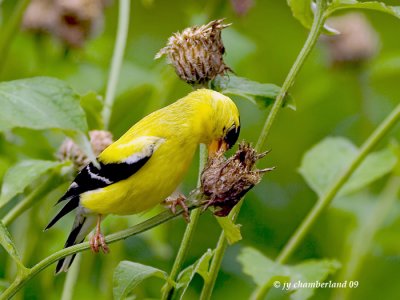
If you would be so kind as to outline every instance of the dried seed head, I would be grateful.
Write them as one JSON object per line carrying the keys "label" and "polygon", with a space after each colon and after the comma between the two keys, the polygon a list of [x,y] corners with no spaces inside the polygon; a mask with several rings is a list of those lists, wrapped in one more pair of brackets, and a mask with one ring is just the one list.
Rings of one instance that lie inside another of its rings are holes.
{"label": "dried seed head", "polygon": [[[71,160],[76,168],[76,169],[80,170],[90,162],[90,161],[84,152],[80,148],[77,144],[74,143],[71,139],[67,138],[62,144],[59,149],[57,156],[62,161],[67,160]],[[113,142],[113,138],[112,134],[108,131],[98,130],[94,130],[89,132],[90,137],[90,141],[94,154],[97,156],[106,148]]]}
{"label": "dried seed head", "polygon": [[102,27],[104,16],[103,12],[106,4],[106,0],[32,0],[25,13],[23,23],[23,27],[28,30],[36,32],[50,33],[64,42],[67,46],[74,47],[81,47],[87,39],[98,32]]}
{"label": "dried seed head", "polygon": [[167,46],[163,48],[155,55],[155,60],[166,54],[169,63],[173,65],[178,76],[183,80],[190,84],[202,84],[207,83],[219,75],[231,70],[223,61],[223,56],[225,49],[221,37],[221,31],[232,24],[222,24],[224,19],[212,21],[205,25],[187,28],[181,33],[176,33],[168,39]]}
{"label": "dried seed head", "polygon": [[218,209],[213,213],[218,216],[227,216],[231,210],[250,189],[260,182],[263,174],[275,168],[270,168],[261,170],[253,169],[256,161],[265,156],[267,152],[259,154],[247,143],[243,142],[239,145],[239,149],[234,155],[227,159],[221,154],[209,159],[207,164],[202,173],[201,178],[201,191],[207,197],[205,208],[210,206]]}
{"label": "dried seed head", "polygon": [[350,13],[345,15],[332,18],[327,22],[329,26],[337,30],[340,34],[332,36],[327,36],[322,39],[327,43],[331,62],[334,65],[338,65],[348,63],[358,64],[371,58],[376,54],[379,48],[379,39],[377,34],[368,21],[365,16],[359,13]]}

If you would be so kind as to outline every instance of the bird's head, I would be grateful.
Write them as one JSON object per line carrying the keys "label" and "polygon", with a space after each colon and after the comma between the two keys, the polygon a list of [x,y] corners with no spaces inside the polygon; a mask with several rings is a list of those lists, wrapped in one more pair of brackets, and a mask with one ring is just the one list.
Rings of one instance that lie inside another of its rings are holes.
{"label": "bird's head", "polygon": [[224,152],[231,148],[235,144],[238,139],[240,131],[240,121],[238,109],[233,101],[229,97],[217,92],[209,90],[203,90],[209,93],[209,101],[211,109],[208,120],[208,135],[205,143],[208,148],[208,153],[210,157],[214,156],[220,151]]}

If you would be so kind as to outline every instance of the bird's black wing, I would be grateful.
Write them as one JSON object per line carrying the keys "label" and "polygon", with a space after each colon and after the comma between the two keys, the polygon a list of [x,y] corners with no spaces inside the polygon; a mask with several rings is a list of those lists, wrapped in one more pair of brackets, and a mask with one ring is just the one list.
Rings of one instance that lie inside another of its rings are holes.
{"label": "bird's black wing", "polygon": [[[84,167],[78,174],[65,194],[59,199],[57,203],[64,201],[68,201],[64,207],[60,211],[49,223],[46,227],[45,230],[51,227],[62,217],[79,206],[80,194],[108,186],[117,182],[128,178],[137,172],[150,158],[160,143],[160,141],[158,141],[149,144],[141,153],[136,153],[119,163],[107,163],[99,162],[99,169],[91,163]],[[165,140],[160,138],[162,143]]]}

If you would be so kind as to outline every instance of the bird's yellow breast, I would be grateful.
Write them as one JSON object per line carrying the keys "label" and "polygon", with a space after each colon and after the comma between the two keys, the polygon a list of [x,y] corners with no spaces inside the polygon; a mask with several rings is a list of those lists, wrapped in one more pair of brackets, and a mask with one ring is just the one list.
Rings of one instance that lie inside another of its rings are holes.
{"label": "bird's yellow breast", "polygon": [[166,198],[172,194],[178,186],[190,165],[198,143],[191,141],[189,137],[185,140],[172,137],[166,140],[140,170],[132,176],[125,180],[123,180],[104,188],[84,193],[81,196],[81,205],[96,213],[103,214],[108,214],[127,215],[142,212],[160,203]]}

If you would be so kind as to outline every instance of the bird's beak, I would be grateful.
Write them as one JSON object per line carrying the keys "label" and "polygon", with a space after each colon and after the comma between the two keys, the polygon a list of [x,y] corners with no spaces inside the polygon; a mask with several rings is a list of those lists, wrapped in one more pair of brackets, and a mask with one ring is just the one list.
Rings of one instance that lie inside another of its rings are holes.
{"label": "bird's beak", "polygon": [[211,157],[215,157],[217,153],[227,151],[229,148],[228,144],[222,139],[218,139],[213,141],[208,145],[208,156]]}

